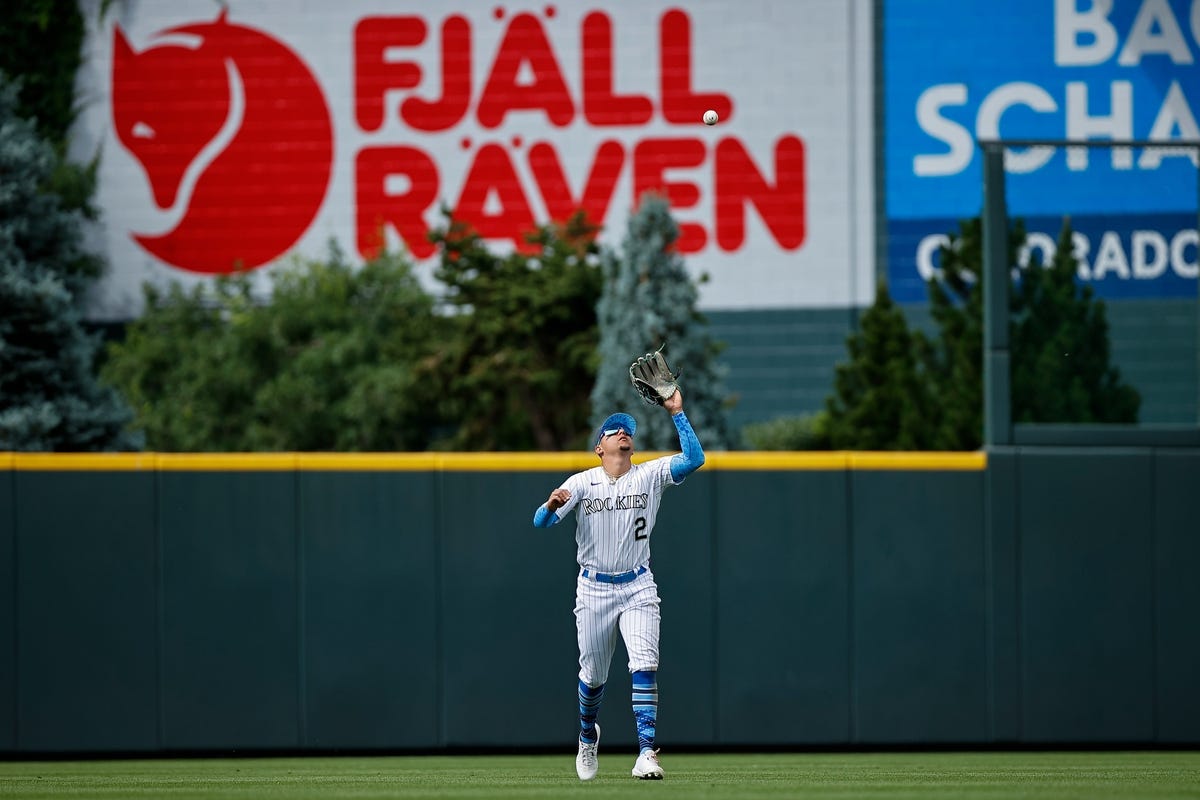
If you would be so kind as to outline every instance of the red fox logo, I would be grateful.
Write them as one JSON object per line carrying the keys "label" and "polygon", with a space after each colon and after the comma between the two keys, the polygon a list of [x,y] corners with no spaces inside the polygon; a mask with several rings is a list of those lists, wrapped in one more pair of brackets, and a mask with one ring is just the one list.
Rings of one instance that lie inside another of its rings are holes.
{"label": "red fox logo", "polygon": [[263,32],[227,22],[224,10],[216,21],[173,28],[154,35],[167,40],[136,54],[119,28],[115,28],[112,85],[113,120],[119,140],[144,168],[157,207],[181,215],[176,228],[162,235],[133,234],[139,244],[162,261],[188,271],[209,274],[254,269],[284,254],[308,228],[324,200],[331,174],[333,140],[330,110],[313,74],[295,53]]}

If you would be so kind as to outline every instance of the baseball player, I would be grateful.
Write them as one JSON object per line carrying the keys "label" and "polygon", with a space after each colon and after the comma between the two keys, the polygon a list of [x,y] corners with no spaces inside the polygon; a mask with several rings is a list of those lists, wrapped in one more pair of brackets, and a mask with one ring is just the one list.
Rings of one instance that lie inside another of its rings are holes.
{"label": "baseball player", "polygon": [[613,413],[601,425],[593,446],[601,465],[572,475],[534,512],[533,525],[542,529],[554,525],[573,509],[576,513],[577,560],[580,568],[577,580],[575,611],[580,665],[578,688],[580,729],[576,767],[580,780],[591,780],[598,772],[597,749],[601,730],[596,721],[619,631],[626,645],[632,679],[632,703],[640,750],[631,774],[639,779],[663,779],[655,747],[656,718],[658,695],[656,676],[659,663],[660,601],[650,563],[650,541],[664,488],[678,484],[705,463],[704,452],[683,410],[682,396],[677,389],[662,404],[671,414],[679,436],[682,453],[632,465],[636,420],[626,413]]}

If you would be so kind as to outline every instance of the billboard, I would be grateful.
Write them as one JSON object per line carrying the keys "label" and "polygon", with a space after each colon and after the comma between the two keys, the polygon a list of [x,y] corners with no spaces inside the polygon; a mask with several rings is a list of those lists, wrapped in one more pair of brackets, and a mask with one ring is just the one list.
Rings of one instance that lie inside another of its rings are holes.
{"label": "billboard", "polygon": [[[666,193],[682,231],[677,247],[701,284],[700,306],[709,309],[846,306],[868,302],[873,292],[871,0],[761,0],[731,13],[723,0],[512,4],[464,0],[438,4],[373,0],[313,4],[297,0],[241,0],[223,9],[208,0],[106,4],[81,0],[89,27],[79,85],[84,104],[71,144],[76,159],[100,157],[97,203],[103,217],[93,239],[111,267],[92,298],[92,317],[123,320],[140,312],[142,284],[193,283],[243,268],[268,292],[271,273],[296,254],[322,258],[332,239],[355,258],[368,258],[384,246],[409,250],[431,288],[434,252],[426,237],[447,205],[499,248],[520,248],[532,226],[583,209],[603,226],[602,242],[619,247],[629,214],[644,191]],[[710,108],[721,117],[711,128],[701,118]]]}
{"label": "billboard", "polygon": [[[1200,141],[1200,68],[1200,3],[1188,0],[1017,0],[1005,3],[963,3],[956,0],[889,0],[884,6],[887,275],[892,296],[902,303],[926,300],[925,282],[937,267],[937,248],[964,218],[980,215],[982,203],[982,154],[975,141],[985,139]],[[1028,249],[1047,257],[1053,251],[1065,214],[1070,214],[1080,278],[1105,298],[1196,296],[1197,273],[1198,151],[1185,149],[1029,148],[1011,149],[1006,156],[1008,214],[1025,219],[1030,236]]]}

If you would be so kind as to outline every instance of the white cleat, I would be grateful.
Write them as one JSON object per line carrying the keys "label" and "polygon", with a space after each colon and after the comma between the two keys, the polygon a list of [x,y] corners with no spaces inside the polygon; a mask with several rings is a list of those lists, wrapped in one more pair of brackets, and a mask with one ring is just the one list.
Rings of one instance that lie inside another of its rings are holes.
{"label": "white cleat", "polygon": [[632,770],[632,776],[644,780],[661,780],[664,776],[664,772],[659,763],[657,755],[657,751],[648,749],[641,752]]}
{"label": "white cleat", "polygon": [[578,745],[578,751],[576,761],[576,768],[579,779],[585,781],[594,779],[598,771],[598,759],[597,754],[600,735],[600,726],[595,724],[596,742],[588,743],[580,739]]}

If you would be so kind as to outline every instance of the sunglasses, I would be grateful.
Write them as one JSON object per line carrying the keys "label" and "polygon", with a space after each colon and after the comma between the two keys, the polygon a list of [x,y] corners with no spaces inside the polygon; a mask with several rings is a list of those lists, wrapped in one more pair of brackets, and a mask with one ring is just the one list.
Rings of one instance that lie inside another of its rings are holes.
{"label": "sunglasses", "polygon": [[629,432],[627,428],[623,427],[615,427],[617,428],[607,429],[602,432],[602,438],[607,438],[618,433],[623,432],[628,435],[633,436]]}

